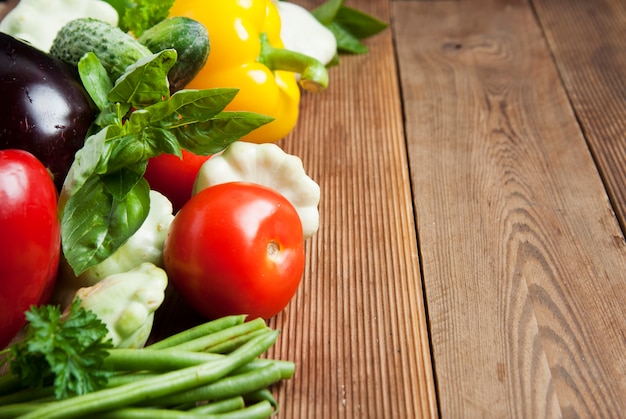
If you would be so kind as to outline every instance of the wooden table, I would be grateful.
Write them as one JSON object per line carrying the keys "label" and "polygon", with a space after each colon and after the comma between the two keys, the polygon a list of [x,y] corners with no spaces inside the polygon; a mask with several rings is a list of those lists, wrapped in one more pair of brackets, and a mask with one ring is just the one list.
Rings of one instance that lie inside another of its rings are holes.
{"label": "wooden table", "polygon": [[[304,94],[298,128],[280,144],[288,151],[301,157],[308,172],[322,188],[320,232],[307,242],[307,267],[300,290],[287,309],[269,322],[283,332],[269,356],[296,361],[296,376],[273,389],[281,405],[280,418],[487,418],[616,417],[626,414],[626,185],[626,3],[622,0],[485,0],[439,1],[349,0],[345,3],[392,23],[388,30],[368,40],[368,55],[342,57],[340,66],[330,69],[331,86],[324,94]],[[190,321],[185,306],[173,304],[161,316],[180,326]],[[310,8],[322,1],[297,1]]]}
{"label": "wooden table", "polygon": [[[297,362],[297,376],[277,389],[284,418],[384,418],[623,417],[626,413],[626,250],[623,232],[626,216],[626,3],[622,0],[552,0],[372,1],[346,0],[346,4],[366,11],[392,23],[389,30],[367,41],[368,55],[342,58],[340,66],[332,69],[330,90],[320,95],[304,95],[301,120],[295,132],[282,145],[299,156],[322,189],[320,232],[308,242],[308,265],[300,291],[286,311],[271,322],[284,331],[274,354]],[[311,7],[320,1],[299,2]]]}

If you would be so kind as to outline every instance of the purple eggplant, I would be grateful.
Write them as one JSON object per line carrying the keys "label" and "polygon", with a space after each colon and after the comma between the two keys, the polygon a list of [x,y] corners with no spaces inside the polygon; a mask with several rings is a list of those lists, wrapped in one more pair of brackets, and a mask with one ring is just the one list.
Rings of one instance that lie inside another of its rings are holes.
{"label": "purple eggplant", "polygon": [[80,82],[76,69],[9,35],[0,32],[0,149],[16,148],[26,150],[35,155],[48,169],[53,176],[56,187],[59,191],[77,152],[82,146],[89,128],[97,115],[97,109]]}

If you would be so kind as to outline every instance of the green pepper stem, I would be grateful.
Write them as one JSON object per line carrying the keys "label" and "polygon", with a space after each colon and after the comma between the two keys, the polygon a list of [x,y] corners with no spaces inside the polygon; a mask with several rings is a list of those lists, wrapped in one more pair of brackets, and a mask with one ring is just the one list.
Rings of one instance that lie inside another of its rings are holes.
{"label": "green pepper stem", "polygon": [[326,67],[318,60],[314,58],[298,52],[280,48],[276,48],[270,45],[266,32],[260,35],[261,50],[260,55],[257,61],[263,64],[273,71],[289,71],[300,74],[300,86],[305,90],[312,92],[319,92],[325,89],[328,84],[328,75]]}

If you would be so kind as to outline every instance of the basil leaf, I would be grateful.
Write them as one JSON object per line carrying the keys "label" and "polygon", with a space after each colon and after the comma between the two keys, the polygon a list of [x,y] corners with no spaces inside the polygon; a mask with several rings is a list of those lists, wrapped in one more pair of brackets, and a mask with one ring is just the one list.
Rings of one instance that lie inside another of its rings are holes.
{"label": "basil leaf", "polygon": [[107,173],[114,172],[128,166],[133,166],[139,163],[146,162],[151,158],[159,155],[163,153],[181,156],[180,147],[178,140],[174,134],[166,130],[153,127],[147,127],[136,133],[132,133],[115,138],[107,143],[111,150],[108,156],[108,164],[106,170]]}
{"label": "basil leaf", "polygon": [[175,63],[178,55],[174,49],[167,49],[162,51],[141,59],[127,68],[125,73],[117,79],[114,86],[108,95],[108,101],[113,102],[131,103],[137,108],[150,105],[161,101],[165,98],[169,98],[169,82],[167,78],[168,72]]}
{"label": "basil leaf", "polygon": [[153,150],[158,154],[172,154],[182,158],[182,153],[180,149],[180,145],[178,140],[174,134],[168,130],[155,127],[148,127],[143,131],[146,135],[146,141],[148,141],[152,150]]}
{"label": "basil leaf", "polygon": [[334,22],[327,26],[333,33],[337,41],[337,50],[344,52],[355,54],[363,54],[368,51],[367,47],[357,38],[354,36],[338,23]]}
{"label": "basil leaf", "polygon": [[330,25],[334,21],[337,14],[340,8],[343,4],[345,0],[328,0],[328,1],[319,6],[311,11],[311,13],[318,21],[324,25]]}
{"label": "basil leaf", "polygon": [[120,201],[124,200],[133,189],[143,178],[147,164],[147,162],[142,162],[134,166],[128,166],[116,172],[101,176],[100,178],[108,192],[112,195],[114,199]]}
{"label": "basil leaf", "polygon": [[237,140],[261,126],[270,122],[274,119],[264,115],[248,112],[221,112],[210,120],[202,122],[193,123],[178,127],[173,128],[173,132],[180,143],[181,147],[193,153],[203,155],[213,154],[221,151],[233,142]]}
{"label": "basil leaf", "polygon": [[118,103],[111,104],[105,109],[100,112],[96,118],[95,123],[97,125],[100,127],[105,127],[111,125],[122,127],[125,116],[130,112],[131,108],[131,104],[123,103]]}
{"label": "basil leaf", "polygon": [[150,126],[158,127],[164,129],[170,129],[187,124],[207,121],[219,113],[235,97],[237,89],[209,89],[207,90],[190,90],[177,92],[168,101],[162,101],[142,109],[135,110],[130,116],[124,127],[128,133],[140,133]]}
{"label": "basil leaf", "polygon": [[130,133],[141,133],[142,130],[150,124],[151,116],[149,111],[145,108],[143,109],[138,109],[132,112],[129,117],[126,121],[124,127],[125,132]]}
{"label": "basil leaf", "polygon": [[78,61],[78,70],[80,78],[85,89],[96,105],[101,111],[109,106],[108,93],[112,88],[113,84],[106,70],[97,57],[93,52],[89,52]]}
{"label": "basil leaf", "polygon": [[129,166],[133,166],[159,154],[150,149],[143,133],[134,133],[117,137],[109,142],[107,145],[110,149],[110,152],[107,161],[106,173],[110,173],[115,172]]}
{"label": "basil leaf", "polygon": [[106,163],[108,159],[108,148],[106,142],[108,137],[115,136],[119,130],[114,126],[108,126],[95,134],[87,138],[82,148],[77,151],[73,162],[69,170],[63,188],[66,195],[72,195],[86,183],[88,179],[96,174],[105,172]]}
{"label": "basil leaf", "polygon": [[100,177],[95,176],[90,178],[85,184],[70,197],[65,206],[62,216],[61,225],[62,245],[64,255],[76,275],[99,263],[113,253],[137,231],[147,216],[149,208],[149,185],[143,178],[139,180],[128,194],[121,200],[114,198]]}
{"label": "basil leaf", "polygon": [[180,90],[173,94],[169,100],[160,102],[145,108],[151,115],[151,121],[165,120],[167,126],[184,125],[189,123],[208,120],[219,113],[231,102],[238,92],[238,89],[224,88],[213,88],[215,89],[195,90]]}
{"label": "basil leaf", "polygon": [[377,34],[388,27],[388,24],[378,19],[359,10],[345,6],[342,6],[338,11],[335,17],[334,21],[342,26],[342,28],[358,39],[364,39]]}

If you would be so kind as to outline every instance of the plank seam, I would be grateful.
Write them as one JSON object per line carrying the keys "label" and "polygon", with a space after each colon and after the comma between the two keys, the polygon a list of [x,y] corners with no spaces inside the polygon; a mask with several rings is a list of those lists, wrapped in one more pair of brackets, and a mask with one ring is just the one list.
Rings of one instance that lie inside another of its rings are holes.
{"label": "plank seam", "polygon": [[626,221],[619,211],[618,198],[610,186],[610,182],[608,178],[600,168],[601,164],[598,154],[594,149],[592,143],[589,138],[589,132],[586,128],[582,117],[576,107],[572,96],[572,92],[567,88],[567,84],[562,70],[552,45],[549,41],[547,30],[543,23],[535,4],[535,0],[528,0],[528,5],[541,32],[543,41],[553,63],[562,86],[563,86],[567,100],[578,127],[583,137],[593,161],[605,191],[609,199],[609,203],[617,221],[624,240],[626,240]]}
{"label": "plank seam", "polygon": [[[435,402],[437,414],[441,415],[441,406],[436,364],[436,358],[434,355],[432,330],[429,312],[427,292],[424,279],[422,248],[417,220],[418,220],[417,209],[415,203],[415,188],[411,165],[407,164],[409,189],[411,197],[411,210],[414,223],[414,231],[416,239],[418,266],[425,316],[425,320],[428,338],[428,343],[432,374],[435,391]],[[401,80],[402,80],[396,41],[395,31],[393,31],[391,39],[393,46],[393,56],[400,100],[400,107],[402,118],[402,132],[404,151],[408,162],[409,156],[408,136],[406,129],[406,119],[405,100]],[[391,27],[395,28],[394,22],[395,18],[395,14],[391,12]]]}

